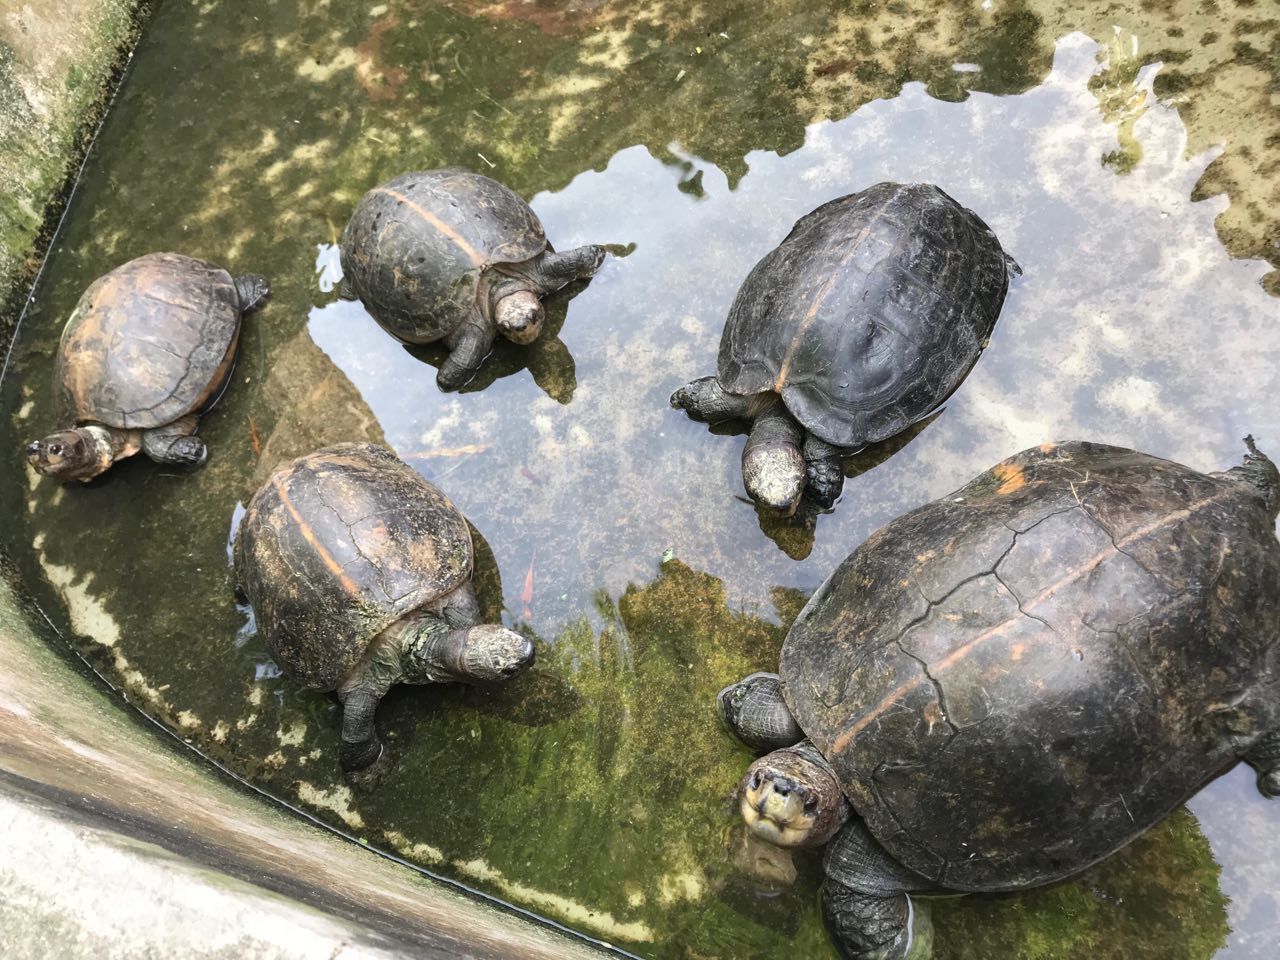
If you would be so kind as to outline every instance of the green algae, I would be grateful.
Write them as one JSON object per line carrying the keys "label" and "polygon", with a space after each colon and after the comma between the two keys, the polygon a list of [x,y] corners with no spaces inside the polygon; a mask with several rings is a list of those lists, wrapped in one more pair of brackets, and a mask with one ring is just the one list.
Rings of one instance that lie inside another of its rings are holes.
{"label": "green algae", "polygon": [[[161,5],[91,162],[3,389],[4,445],[54,424],[46,382],[60,322],[87,282],[120,259],[167,246],[271,277],[273,302],[247,322],[234,387],[201,427],[213,456],[196,475],[128,461],[91,486],[60,489],[10,472],[0,502],[16,522],[3,538],[88,658],[136,703],[248,779],[376,845],[651,957],[833,957],[817,915],[818,855],[797,854],[789,869],[743,851],[731,794],[751,756],[720,730],[712,704],[721,685],[774,664],[784,630],[823,575],[875,527],[1025,445],[1074,434],[1131,444],[1211,469],[1231,461],[1243,432],[1278,433],[1267,378],[1280,353],[1258,262],[1230,262],[1212,231],[1223,204],[1188,202],[1214,158],[1187,154],[1186,110],[1160,103],[1160,78],[1177,59],[1156,70],[1146,37],[1163,14],[1145,13],[1132,34],[1091,27],[1092,44],[1033,4],[856,6],[814,3],[647,6],[643,13],[587,4],[278,3],[266,7],[219,1]],[[747,268],[817,202],[885,177],[935,179],[985,216],[1027,271],[975,373],[936,420],[847,464],[849,491],[835,513],[789,524],[761,518],[736,496],[740,440],[689,422],[665,407],[671,388],[712,368],[723,313]],[[337,704],[287,684],[234,600],[226,555],[236,509],[279,462],[331,442],[362,439],[386,443],[451,494],[477,528],[479,594],[487,612],[535,638],[538,668],[505,689],[397,688],[382,705],[378,723],[398,762],[376,793],[353,793],[336,773]],[[624,245],[593,281],[548,301],[549,339],[530,350],[503,346],[468,391],[444,397],[433,388],[438,353],[392,344],[354,304],[335,303],[316,283],[312,265],[362,191],[393,172],[452,163],[499,176],[532,200],[557,246],[592,241]],[[1182,815],[1076,882],[1026,895],[935,902],[938,957],[1212,956],[1223,939],[1228,910],[1213,853],[1193,818]],[[1268,844],[1231,853],[1232,900],[1267,883]],[[1213,831],[1233,817],[1229,798],[1197,812]]]}
{"label": "green algae", "polygon": [[98,117],[108,79],[136,33],[135,0],[74,0],[59,4],[57,10],[7,0],[0,3],[0,303],[8,307],[12,297],[32,280],[38,236],[45,224],[47,212],[72,173],[72,165],[79,157],[86,132]]}

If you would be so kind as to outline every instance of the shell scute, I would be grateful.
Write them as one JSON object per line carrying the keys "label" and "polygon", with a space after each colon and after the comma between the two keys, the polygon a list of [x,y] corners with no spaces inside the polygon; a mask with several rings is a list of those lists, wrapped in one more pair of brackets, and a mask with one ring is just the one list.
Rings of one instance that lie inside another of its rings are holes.
{"label": "shell scute", "polygon": [[229,370],[239,334],[241,312],[233,281],[226,271],[207,262],[176,254],[147,254],[118,267],[89,285],[69,318],[60,343],[55,379],[62,404],[77,422],[94,421],[122,429],[158,427],[206,406]]}

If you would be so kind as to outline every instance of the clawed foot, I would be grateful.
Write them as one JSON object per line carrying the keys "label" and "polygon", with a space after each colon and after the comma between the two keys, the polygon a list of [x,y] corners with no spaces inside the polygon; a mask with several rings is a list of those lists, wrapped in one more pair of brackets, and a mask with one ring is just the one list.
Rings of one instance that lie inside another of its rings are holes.
{"label": "clawed foot", "polygon": [[844,480],[843,471],[839,462],[825,460],[806,462],[806,496],[823,509],[831,509],[842,493]]}
{"label": "clawed foot", "polygon": [[202,466],[207,460],[208,453],[206,444],[196,436],[180,437],[171,444],[169,451],[169,457],[173,463],[193,468]]}
{"label": "clawed foot", "polygon": [[357,789],[363,791],[371,789],[389,772],[393,765],[390,752],[385,746],[380,744],[381,749],[376,758],[366,766],[355,770],[343,769],[346,780]]}

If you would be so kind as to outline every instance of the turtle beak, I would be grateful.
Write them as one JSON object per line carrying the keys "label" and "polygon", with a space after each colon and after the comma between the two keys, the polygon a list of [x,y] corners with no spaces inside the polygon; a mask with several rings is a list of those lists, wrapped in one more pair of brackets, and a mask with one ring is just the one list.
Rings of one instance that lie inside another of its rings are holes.
{"label": "turtle beak", "polygon": [[30,441],[25,448],[25,452],[28,458],[33,461],[39,457],[41,453],[41,445],[40,441]]}

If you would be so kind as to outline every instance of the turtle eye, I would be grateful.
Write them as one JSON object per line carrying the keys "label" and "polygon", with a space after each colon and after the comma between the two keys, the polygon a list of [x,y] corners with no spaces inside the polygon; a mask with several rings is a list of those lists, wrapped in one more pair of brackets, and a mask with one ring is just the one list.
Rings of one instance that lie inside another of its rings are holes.
{"label": "turtle eye", "polygon": [[807,795],[804,801],[803,807],[805,814],[815,814],[818,805],[816,797],[812,795]]}
{"label": "turtle eye", "polygon": [[55,456],[61,456],[63,451],[62,445],[58,443],[54,443],[49,445],[48,449],[49,453]]}

